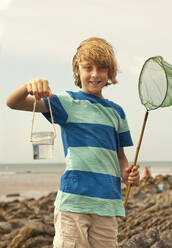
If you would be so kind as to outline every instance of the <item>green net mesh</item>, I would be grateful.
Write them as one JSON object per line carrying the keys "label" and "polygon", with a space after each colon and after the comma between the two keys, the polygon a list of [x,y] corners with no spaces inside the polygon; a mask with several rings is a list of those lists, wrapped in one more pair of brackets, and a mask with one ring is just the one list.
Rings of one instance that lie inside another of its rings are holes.
{"label": "green net mesh", "polygon": [[151,110],[156,109],[160,107],[166,107],[172,105],[172,65],[171,65],[164,61],[162,57],[160,56],[155,56],[157,57],[152,57],[147,60],[144,64],[140,74],[139,81],[139,95],[142,103],[146,108],[147,110]]}

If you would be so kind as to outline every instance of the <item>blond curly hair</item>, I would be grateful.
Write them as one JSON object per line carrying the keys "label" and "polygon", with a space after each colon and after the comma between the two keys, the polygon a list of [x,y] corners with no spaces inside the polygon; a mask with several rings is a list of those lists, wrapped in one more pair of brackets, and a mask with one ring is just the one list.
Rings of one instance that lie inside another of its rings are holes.
{"label": "blond curly hair", "polygon": [[103,66],[107,68],[108,68],[108,81],[106,85],[114,84],[118,83],[117,82],[116,78],[118,69],[117,63],[114,52],[113,47],[104,39],[102,38],[92,37],[83,41],[82,41],[77,49],[77,51],[73,58],[72,64],[75,82],[76,85],[81,88],[82,87],[80,78],[79,73],[79,64],[84,60],[94,64]]}

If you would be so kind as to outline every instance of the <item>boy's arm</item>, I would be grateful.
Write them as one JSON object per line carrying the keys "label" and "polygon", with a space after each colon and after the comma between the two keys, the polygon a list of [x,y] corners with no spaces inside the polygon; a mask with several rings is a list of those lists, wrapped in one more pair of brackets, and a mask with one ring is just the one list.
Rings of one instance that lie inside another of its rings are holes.
{"label": "boy's arm", "polygon": [[48,81],[47,80],[39,79],[35,79],[21,86],[15,90],[8,96],[7,100],[7,104],[10,108],[19,110],[32,111],[33,111],[33,105],[36,97],[37,101],[36,108],[36,112],[48,112],[47,108],[44,102],[41,98],[44,97],[52,97],[53,95],[48,85]]}
{"label": "boy's arm", "polygon": [[139,182],[140,178],[139,171],[138,172],[139,165],[134,166],[129,164],[124,152],[124,148],[122,147],[121,146],[118,154],[118,158],[121,172],[121,176],[123,181],[126,185],[130,184],[133,185],[137,185]]}

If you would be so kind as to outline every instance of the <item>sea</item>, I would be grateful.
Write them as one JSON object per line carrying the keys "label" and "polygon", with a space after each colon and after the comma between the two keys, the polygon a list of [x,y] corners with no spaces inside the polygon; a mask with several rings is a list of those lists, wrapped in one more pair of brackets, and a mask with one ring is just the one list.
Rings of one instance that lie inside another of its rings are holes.
{"label": "sea", "polygon": [[65,163],[54,163],[50,162],[46,163],[44,162],[40,163],[40,160],[39,162],[27,163],[8,163],[0,164],[0,176],[3,175],[12,175],[22,173],[22,174],[29,173],[47,173],[60,172],[65,170]]}
{"label": "sea", "polygon": [[[12,175],[20,173],[24,174],[27,173],[45,173],[50,172],[48,173],[59,172],[63,172],[65,169],[65,163],[56,163],[48,162],[50,163],[42,162],[43,163],[37,162],[33,162],[35,163],[14,163],[0,164],[0,176],[7,175]],[[145,169],[147,166],[152,176],[154,177],[158,175],[172,175],[172,161],[145,161],[143,162],[138,162],[136,163],[140,165],[140,174],[142,178]]]}

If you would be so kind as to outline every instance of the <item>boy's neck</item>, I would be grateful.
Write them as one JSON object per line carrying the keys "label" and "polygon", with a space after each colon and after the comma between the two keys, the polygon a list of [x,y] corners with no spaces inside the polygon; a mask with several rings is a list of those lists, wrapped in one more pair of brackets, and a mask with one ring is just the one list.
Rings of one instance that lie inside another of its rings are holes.
{"label": "boy's neck", "polygon": [[104,99],[103,95],[101,94],[103,93],[97,94],[90,93],[82,89],[81,90],[82,92],[92,95],[98,97],[102,99]]}

